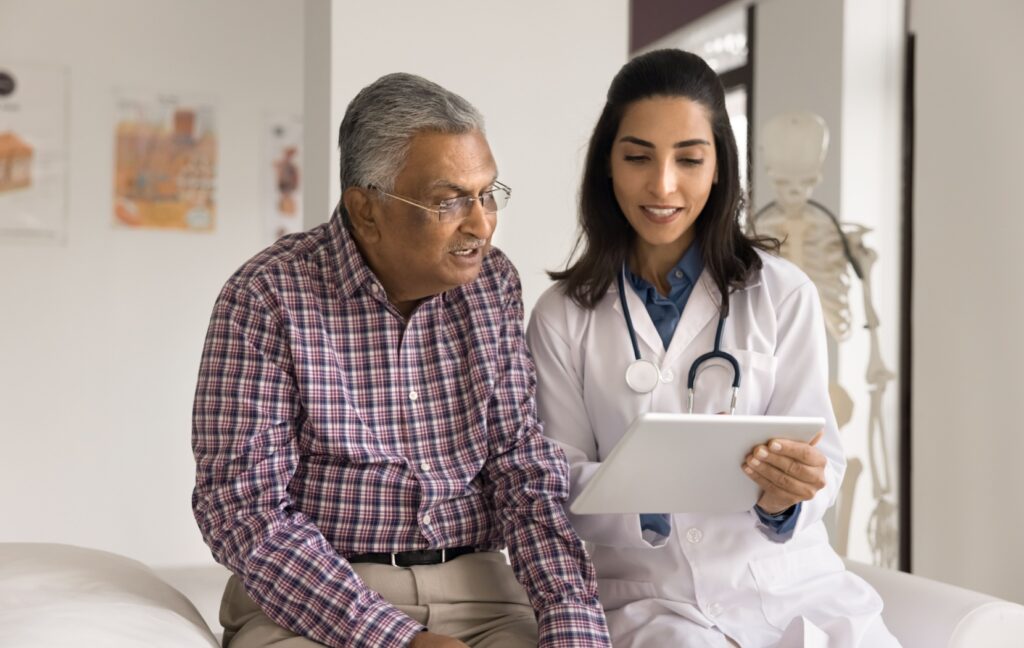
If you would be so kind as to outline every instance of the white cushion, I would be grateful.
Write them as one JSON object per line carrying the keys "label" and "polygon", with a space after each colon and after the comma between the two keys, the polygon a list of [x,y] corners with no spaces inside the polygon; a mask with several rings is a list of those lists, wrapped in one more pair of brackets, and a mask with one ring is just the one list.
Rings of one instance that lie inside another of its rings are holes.
{"label": "white cushion", "polygon": [[155,648],[216,647],[219,643],[189,600],[140,562],[112,553],[60,544],[0,543],[0,647],[45,646],[52,648],[95,646],[113,648],[146,646]]}
{"label": "white cushion", "polygon": [[847,560],[847,567],[868,581],[878,592],[884,601],[883,618],[887,626],[905,648],[1019,648],[1024,634],[1024,606],[974,591],[918,576]]}

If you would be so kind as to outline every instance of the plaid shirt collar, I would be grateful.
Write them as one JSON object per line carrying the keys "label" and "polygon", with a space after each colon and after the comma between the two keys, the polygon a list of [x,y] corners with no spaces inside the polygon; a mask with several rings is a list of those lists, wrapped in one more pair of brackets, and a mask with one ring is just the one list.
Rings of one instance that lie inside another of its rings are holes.
{"label": "plaid shirt collar", "polygon": [[[389,302],[382,283],[367,263],[354,238],[344,223],[340,211],[340,202],[327,224],[329,241],[328,252],[338,262],[326,264],[333,276],[329,276],[328,280],[336,286],[340,297],[347,300],[361,291],[365,294],[375,296],[371,286],[376,285],[381,289],[377,296],[384,304]],[[453,295],[459,288],[443,292],[439,296],[445,304],[449,303]],[[438,297],[427,297],[424,302]]]}

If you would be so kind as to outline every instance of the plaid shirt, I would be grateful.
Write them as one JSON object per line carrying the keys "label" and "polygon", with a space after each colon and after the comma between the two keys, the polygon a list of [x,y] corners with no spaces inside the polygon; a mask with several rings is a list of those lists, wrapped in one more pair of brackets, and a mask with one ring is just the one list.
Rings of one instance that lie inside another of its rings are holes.
{"label": "plaid shirt", "polygon": [[492,248],[476,281],[423,301],[406,322],[393,306],[336,213],[330,222],[303,234],[286,237],[245,264],[227,282],[214,307],[201,363],[193,413],[193,448],[198,468],[192,506],[202,534],[217,560],[239,574],[253,599],[275,623],[329,646],[376,648],[407,645],[423,627],[366,587],[344,557],[355,554],[470,545],[491,550],[507,544],[515,573],[528,592],[538,617],[541,647],[610,647],[592,565],[562,509],[568,494],[568,471],[563,452],[543,437],[536,418],[534,369],[523,339],[521,290],[516,270],[501,252]]}

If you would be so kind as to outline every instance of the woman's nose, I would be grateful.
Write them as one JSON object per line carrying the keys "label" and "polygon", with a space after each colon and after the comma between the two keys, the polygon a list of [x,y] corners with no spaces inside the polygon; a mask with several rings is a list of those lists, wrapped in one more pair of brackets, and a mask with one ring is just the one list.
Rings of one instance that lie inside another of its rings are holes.
{"label": "woman's nose", "polygon": [[654,176],[651,180],[651,190],[654,195],[661,197],[675,193],[678,186],[678,178],[674,164],[664,163],[656,166]]}

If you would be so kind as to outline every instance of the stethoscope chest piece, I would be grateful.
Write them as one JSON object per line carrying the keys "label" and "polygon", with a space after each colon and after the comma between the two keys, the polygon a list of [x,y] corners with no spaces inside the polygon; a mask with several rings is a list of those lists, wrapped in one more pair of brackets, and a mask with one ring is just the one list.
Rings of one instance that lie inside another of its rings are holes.
{"label": "stethoscope chest piece", "polygon": [[657,385],[660,379],[660,372],[656,365],[652,362],[647,360],[639,359],[631,362],[627,368],[625,378],[628,386],[634,391],[638,393],[644,394],[652,392]]}

